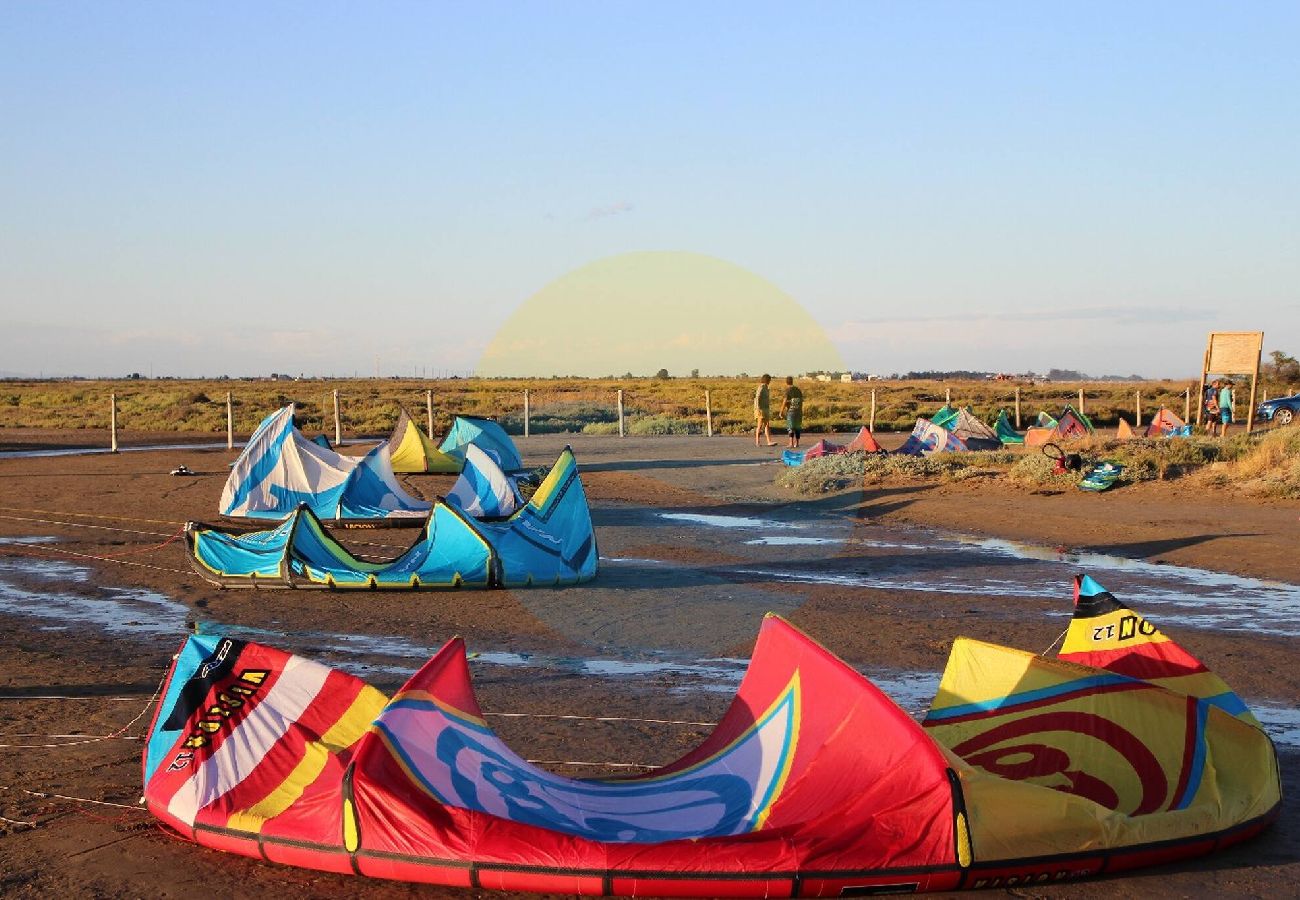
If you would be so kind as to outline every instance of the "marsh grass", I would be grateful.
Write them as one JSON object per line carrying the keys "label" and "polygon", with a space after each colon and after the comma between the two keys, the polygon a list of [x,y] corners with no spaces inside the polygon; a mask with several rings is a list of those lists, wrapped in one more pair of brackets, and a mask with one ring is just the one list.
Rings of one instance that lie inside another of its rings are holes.
{"label": "marsh grass", "polygon": [[[514,435],[523,432],[523,390],[531,391],[531,433],[616,433],[616,391],[623,389],[628,434],[701,434],[705,429],[705,390],[710,392],[715,434],[740,434],[753,430],[753,394],[757,378],[499,379],[396,379],[33,381],[0,381],[0,428],[107,429],[110,392],[118,395],[119,426],[125,430],[225,434],[225,392],[232,392],[236,435],[247,435],[265,415],[293,400],[304,430],[334,434],[332,390],[339,390],[344,437],[379,437],[390,433],[400,404],[424,427],[426,388],[433,391],[435,439],[445,432],[456,413],[495,417]],[[872,390],[876,395],[876,431],[910,431],[917,417],[935,413],[950,389],[954,404],[970,407],[983,421],[993,422],[1000,408],[1013,409],[1014,383],[984,381],[882,381],[847,383],[799,380],[804,396],[804,428],[809,434],[854,432],[869,420]],[[1067,403],[1076,404],[1079,386],[1086,390],[1086,411],[1099,429],[1113,428],[1121,416],[1133,421],[1134,391],[1141,390],[1146,419],[1162,404],[1182,415],[1184,382],[1021,385],[1022,415],[1025,424],[1041,409],[1057,415]],[[773,386],[774,414],[784,387],[779,375]]]}

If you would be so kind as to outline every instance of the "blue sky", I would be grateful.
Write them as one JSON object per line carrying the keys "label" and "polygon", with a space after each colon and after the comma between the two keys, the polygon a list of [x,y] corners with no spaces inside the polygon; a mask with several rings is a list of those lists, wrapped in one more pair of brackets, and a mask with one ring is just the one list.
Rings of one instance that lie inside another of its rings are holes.
{"label": "blue sky", "polygon": [[563,274],[605,256],[646,249],[704,253],[743,267],[783,289],[824,326],[850,367],[875,372],[933,368],[1046,369],[1181,376],[1197,372],[1207,330],[1266,330],[1266,349],[1300,350],[1300,5],[979,3],[725,4],[314,4],[5,4],[0,28],[0,374],[338,373],[399,374],[472,369],[494,333],[526,299]]}

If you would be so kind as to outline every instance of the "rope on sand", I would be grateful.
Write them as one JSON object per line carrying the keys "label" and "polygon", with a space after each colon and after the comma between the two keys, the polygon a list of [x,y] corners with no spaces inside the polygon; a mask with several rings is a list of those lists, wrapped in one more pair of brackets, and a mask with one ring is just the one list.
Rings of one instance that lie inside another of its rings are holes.
{"label": "rope on sand", "polygon": [[104,801],[59,794],[36,791],[20,788],[19,791],[30,796],[42,799],[51,799],[104,806],[134,811],[146,814],[147,810],[138,805],[129,805],[108,801]]}
{"label": "rope on sand", "polygon": [[111,521],[144,522],[153,524],[176,525],[183,525],[184,523],[173,520],[161,520],[138,517],[133,517],[60,511],[37,509],[19,508],[0,506],[0,510],[11,512],[17,512],[32,513],[44,515],[56,515],[107,520]]}
{"label": "rope on sand", "polygon": [[[77,522],[73,522],[0,514],[0,519],[66,527],[106,530],[153,537],[176,537],[178,533],[149,531]],[[4,507],[0,507],[3,510],[75,517],[84,516],[120,521],[178,525],[180,535],[184,533],[184,524],[172,521],[116,516],[99,516],[90,514]],[[409,544],[400,542],[389,543],[348,539],[349,546],[382,548],[396,554],[405,550]],[[158,546],[165,546],[170,540]],[[189,571],[182,574],[194,574]]]}
{"label": "rope on sand", "polygon": [[23,545],[23,551],[43,551],[63,554],[89,560],[108,562],[137,567],[173,574],[186,575],[194,577],[200,577],[197,572],[186,570],[181,570],[111,557],[85,553],[51,546],[37,545]]}
{"label": "rope on sand", "polygon": [[[150,531],[144,531],[114,526],[109,526],[78,522],[68,522],[30,517],[6,515],[0,515],[0,519],[28,522],[40,524],[114,531],[147,536],[167,537],[171,532],[166,533]],[[72,513],[60,513],[60,515],[77,515]]]}
{"label": "rope on sand", "polygon": [[28,744],[0,744],[0,749],[55,749],[82,746],[118,739],[124,739],[123,735],[129,730],[150,710],[160,697],[167,676],[164,672],[152,694],[143,707],[132,719],[119,729],[111,734],[98,736],[64,735],[44,735],[53,738],[82,738],[75,740],[67,740],[56,743]]}

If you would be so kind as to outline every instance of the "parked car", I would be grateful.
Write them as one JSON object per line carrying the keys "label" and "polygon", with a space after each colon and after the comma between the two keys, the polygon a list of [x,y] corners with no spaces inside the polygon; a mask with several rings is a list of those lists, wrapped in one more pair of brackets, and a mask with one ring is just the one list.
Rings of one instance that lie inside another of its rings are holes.
{"label": "parked car", "polygon": [[1258,407],[1255,415],[1262,420],[1274,422],[1280,425],[1288,425],[1300,417],[1300,394],[1272,399],[1262,402]]}

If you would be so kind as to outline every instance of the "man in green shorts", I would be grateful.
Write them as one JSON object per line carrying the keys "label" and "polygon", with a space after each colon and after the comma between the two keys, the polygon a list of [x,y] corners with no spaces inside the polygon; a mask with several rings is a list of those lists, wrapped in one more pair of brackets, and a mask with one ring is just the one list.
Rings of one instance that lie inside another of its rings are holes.
{"label": "man in green shorts", "polygon": [[768,374],[764,374],[761,378],[761,382],[756,391],[754,401],[754,409],[756,421],[756,431],[755,440],[756,446],[761,446],[760,439],[766,436],[766,446],[775,446],[775,442],[771,440],[770,431],[770,398],[769,385],[772,377]]}
{"label": "man in green shorts", "polygon": [[802,391],[794,383],[793,376],[786,376],[786,389],[780,410],[781,415],[785,416],[789,437],[788,447],[793,448],[798,448],[802,425],[802,408],[803,398]]}

